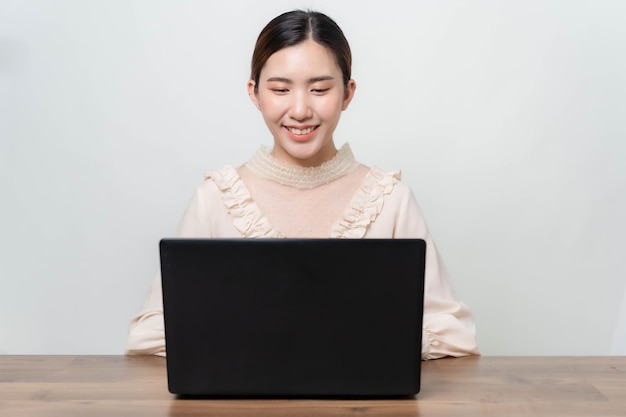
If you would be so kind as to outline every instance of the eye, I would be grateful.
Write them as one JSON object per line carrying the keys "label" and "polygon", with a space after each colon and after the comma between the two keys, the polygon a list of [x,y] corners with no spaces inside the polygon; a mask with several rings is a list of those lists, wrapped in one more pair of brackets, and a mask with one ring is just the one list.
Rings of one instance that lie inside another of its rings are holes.
{"label": "eye", "polygon": [[272,88],[271,91],[277,94],[286,94],[290,91],[286,88]]}
{"label": "eye", "polygon": [[330,88],[315,88],[310,91],[314,94],[323,94],[330,90]]}

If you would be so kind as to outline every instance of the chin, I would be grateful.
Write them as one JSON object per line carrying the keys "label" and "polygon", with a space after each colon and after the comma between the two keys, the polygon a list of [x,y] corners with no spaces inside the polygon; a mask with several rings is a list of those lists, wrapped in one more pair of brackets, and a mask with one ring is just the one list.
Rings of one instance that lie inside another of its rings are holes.
{"label": "chin", "polygon": [[320,156],[321,150],[320,146],[314,143],[293,143],[293,142],[285,146],[281,146],[282,150],[286,157],[290,158],[294,164],[303,165],[318,165],[322,162],[317,163],[316,161],[321,160]]}

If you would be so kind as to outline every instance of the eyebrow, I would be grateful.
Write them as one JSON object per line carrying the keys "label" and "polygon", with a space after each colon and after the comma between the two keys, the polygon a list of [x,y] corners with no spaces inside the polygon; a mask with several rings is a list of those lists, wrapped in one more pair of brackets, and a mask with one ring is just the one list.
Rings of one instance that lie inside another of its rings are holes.
{"label": "eyebrow", "polygon": [[[313,77],[308,80],[309,83],[313,83],[323,81],[327,81],[336,79],[332,76],[328,75],[324,76]],[[294,82],[290,79],[285,77],[271,77],[266,80],[266,82],[282,82],[290,84]]]}

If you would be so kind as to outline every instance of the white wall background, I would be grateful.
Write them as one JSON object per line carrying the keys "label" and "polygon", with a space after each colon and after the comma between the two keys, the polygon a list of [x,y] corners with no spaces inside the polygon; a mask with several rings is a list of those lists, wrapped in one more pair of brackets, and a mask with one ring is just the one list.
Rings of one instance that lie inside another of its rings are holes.
{"label": "white wall background", "polygon": [[348,141],[360,161],[402,171],[404,179],[414,190],[451,274],[456,293],[475,313],[482,353],[512,355],[593,355],[626,354],[626,267],[624,259],[626,225],[626,2],[616,0],[440,1],[300,1],[0,0],[0,353],[21,354],[123,353],[129,319],[137,313],[158,266],[157,241],[173,232],[193,189],[201,182],[204,171],[227,163],[242,164],[262,143],[271,144],[270,136],[246,92],[250,55],[258,32],[271,17],[295,7],[313,7],[337,19],[352,44],[357,95],[335,135],[338,145]]}

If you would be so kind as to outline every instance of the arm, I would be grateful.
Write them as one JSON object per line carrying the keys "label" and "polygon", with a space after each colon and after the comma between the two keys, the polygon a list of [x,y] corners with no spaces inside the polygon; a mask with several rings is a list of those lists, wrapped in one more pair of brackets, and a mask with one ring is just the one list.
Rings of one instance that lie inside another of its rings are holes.
{"label": "arm", "polygon": [[152,355],[165,356],[165,343],[163,314],[161,280],[159,272],[154,280],[140,312],[130,321],[128,338],[126,348],[126,355]]}
{"label": "arm", "polygon": [[434,359],[446,356],[463,356],[480,354],[475,337],[475,322],[469,309],[461,302],[456,299],[449,283],[448,276],[445,266],[430,235],[421,210],[411,190],[398,182],[391,198],[398,198],[399,208],[397,213],[396,228],[393,237],[402,238],[417,237],[425,240],[427,245],[425,278],[424,307],[422,341],[422,359]]}
{"label": "arm", "polygon": [[[152,283],[151,287],[140,311],[130,322],[126,350],[126,355],[151,355],[166,356],[165,343],[161,280],[161,276],[158,272]],[[221,208],[222,203],[212,182],[207,181],[197,189],[190,201],[176,231],[176,237],[210,237],[217,233],[228,233],[227,229],[229,222],[222,217],[227,215],[214,208]],[[223,228],[215,227],[215,221],[221,222]]]}

